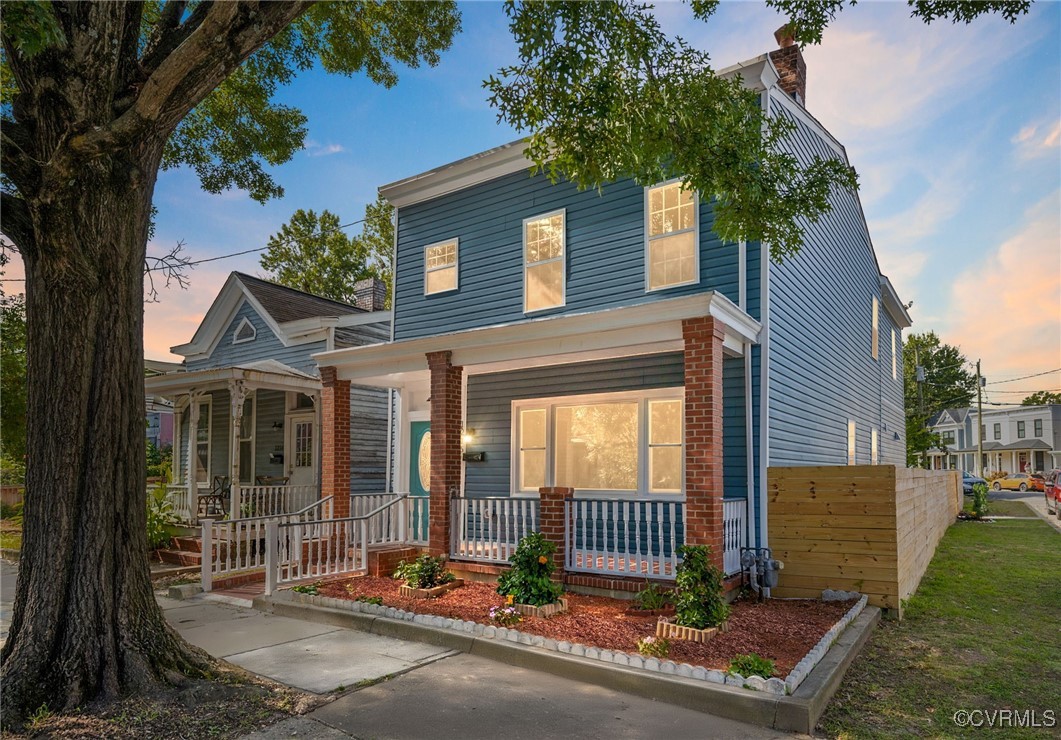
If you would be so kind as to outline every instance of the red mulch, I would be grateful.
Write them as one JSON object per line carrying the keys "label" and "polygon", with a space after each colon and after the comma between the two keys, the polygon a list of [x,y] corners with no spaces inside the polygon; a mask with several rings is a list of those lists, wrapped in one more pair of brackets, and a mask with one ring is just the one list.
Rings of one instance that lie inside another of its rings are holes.
{"label": "red mulch", "polygon": [[[764,603],[738,602],[733,605],[728,632],[718,634],[706,644],[672,640],[669,659],[724,671],[736,655],[753,652],[775,661],[775,675],[784,678],[851,606],[850,602],[822,602],[811,600],[772,600]],[[655,633],[656,617],[642,617],[625,614],[631,602],[601,597],[567,593],[568,611],[549,618],[526,617],[515,629],[560,640],[607,649],[636,653],[636,643],[641,638]],[[362,576],[323,584],[319,588],[322,595],[353,600],[360,596],[380,596],[386,606],[413,612],[489,624],[488,609],[504,604],[504,600],[491,584],[470,582],[435,599],[402,598],[398,593],[400,581],[387,577]]]}

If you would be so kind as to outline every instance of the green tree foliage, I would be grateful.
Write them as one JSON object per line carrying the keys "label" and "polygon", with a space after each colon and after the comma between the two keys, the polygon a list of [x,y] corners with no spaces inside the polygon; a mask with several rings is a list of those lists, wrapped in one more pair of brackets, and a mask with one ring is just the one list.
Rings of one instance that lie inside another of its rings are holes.
{"label": "green tree foliage", "polygon": [[271,279],[287,286],[335,300],[350,303],[354,303],[356,282],[369,277],[378,277],[387,284],[389,297],[391,280],[390,247],[385,252],[378,246],[387,238],[393,239],[393,227],[390,220],[391,207],[381,200],[366,208],[366,226],[362,235],[348,236],[341,227],[341,219],[326,209],[318,215],[315,211],[298,210],[279,232],[270,237],[267,250],[261,257],[261,266],[269,272]]}
{"label": "green tree foliage", "polygon": [[3,410],[0,416],[0,452],[5,460],[21,461],[26,453],[27,366],[26,347],[27,342],[25,296],[21,294],[11,295],[0,295],[0,402]]}
{"label": "green tree foliage", "polygon": [[1026,406],[1053,404],[1061,404],[1061,392],[1042,391],[1038,391],[1026,397],[1021,401],[1021,405]]}
{"label": "green tree foliage", "polygon": [[[934,332],[909,335],[905,340],[903,354],[904,394],[907,434],[907,461],[909,465],[922,464],[925,453],[931,449],[944,449],[938,435],[928,430],[928,422],[944,409],[967,407],[973,402],[976,392],[976,374],[969,369],[969,362],[957,347],[943,343]],[[924,368],[925,381],[918,384],[916,369],[918,364]]]}

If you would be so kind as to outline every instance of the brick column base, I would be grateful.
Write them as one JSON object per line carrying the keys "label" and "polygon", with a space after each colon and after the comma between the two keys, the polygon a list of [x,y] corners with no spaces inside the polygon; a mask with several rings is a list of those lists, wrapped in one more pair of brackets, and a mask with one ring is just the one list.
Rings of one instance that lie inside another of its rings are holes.
{"label": "brick column base", "polygon": [[724,489],[723,466],[723,353],[724,325],[711,316],[683,320],[685,392],[685,465],[686,487],[685,518],[685,540],[687,544],[708,545],[712,548],[712,560],[719,567],[723,567],[723,497]]}
{"label": "brick column base", "polygon": [[333,518],[345,518],[350,516],[351,465],[350,406],[350,380],[338,380],[336,369],[329,366],[321,367],[322,388],[321,399],[321,498],[332,496]]}
{"label": "brick column base", "polygon": [[429,522],[429,537],[428,552],[434,556],[447,556],[449,552],[451,519],[450,506],[451,494],[459,494],[461,481],[461,453],[462,411],[461,390],[462,368],[451,365],[451,354],[448,350],[426,354],[431,375],[430,415],[431,419]]}
{"label": "brick column base", "polygon": [[574,489],[569,487],[544,487],[539,489],[540,501],[539,528],[544,537],[558,546],[553,556],[556,569],[554,575],[560,577],[564,575],[566,560],[565,521],[565,502],[573,497]]}

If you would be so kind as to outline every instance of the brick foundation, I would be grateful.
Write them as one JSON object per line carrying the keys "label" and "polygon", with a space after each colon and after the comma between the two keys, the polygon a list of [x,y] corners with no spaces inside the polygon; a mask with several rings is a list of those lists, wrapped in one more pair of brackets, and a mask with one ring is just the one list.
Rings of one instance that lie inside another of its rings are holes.
{"label": "brick foundation", "polygon": [[351,463],[350,458],[351,443],[350,430],[350,381],[338,380],[335,367],[326,366],[321,368],[322,387],[321,402],[321,498],[332,496],[333,518],[345,518],[350,516]]}
{"label": "brick foundation", "polygon": [[429,519],[429,540],[428,551],[432,556],[448,555],[450,532],[450,500],[452,495],[459,494],[461,479],[461,451],[462,413],[461,388],[462,368],[451,365],[451,353],[447,351],[426,354],[431,375],[430,415],[431,419],[431,461]]}
{"label": "brick foundation", "polygon": [[686,489],[685,516],[685,540],[687,544],[710,545],[714,563],[721,568],[723,564],[723,354],[724,326],[711,316],[683,320],[685,384],[685,465]]}

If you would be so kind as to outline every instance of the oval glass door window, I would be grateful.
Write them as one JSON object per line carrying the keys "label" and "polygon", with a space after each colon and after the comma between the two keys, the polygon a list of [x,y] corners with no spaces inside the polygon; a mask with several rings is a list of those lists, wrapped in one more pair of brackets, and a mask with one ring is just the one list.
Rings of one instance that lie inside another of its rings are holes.
{"label": "oval glass door window", "polygon": [[418,456],[418,469],[421,488],[430,492],[431,441],[431,431],[426,431],[421,439]]}

